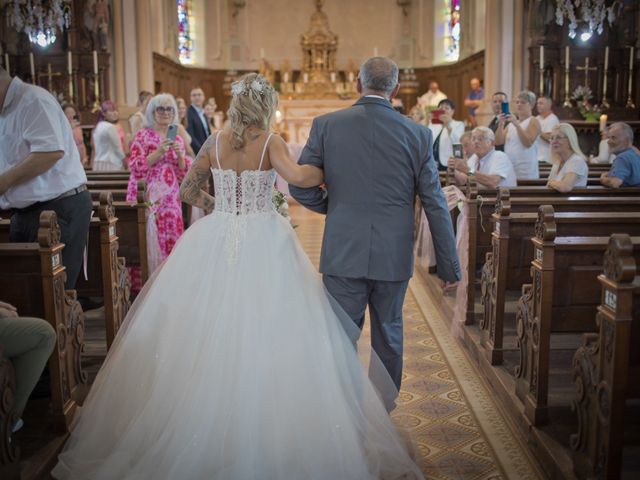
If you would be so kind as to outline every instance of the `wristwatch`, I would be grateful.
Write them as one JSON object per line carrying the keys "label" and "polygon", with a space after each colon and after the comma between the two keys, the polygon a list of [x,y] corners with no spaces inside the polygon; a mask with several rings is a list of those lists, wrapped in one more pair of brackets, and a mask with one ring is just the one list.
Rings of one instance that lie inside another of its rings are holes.
{"label": "wristwatch", "polygon": [[473,170],[469,170],[467,173],[467,177],[468,176],[470,177],[475,175],[475,172]]}

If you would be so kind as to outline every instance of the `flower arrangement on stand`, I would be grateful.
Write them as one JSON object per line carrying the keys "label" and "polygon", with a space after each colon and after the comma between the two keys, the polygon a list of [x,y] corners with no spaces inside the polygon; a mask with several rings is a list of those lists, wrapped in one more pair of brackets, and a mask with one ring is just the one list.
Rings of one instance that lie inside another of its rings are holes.
{"label": "flower arrangement on stand", "polygon": [[590,100],[593,96],[590,87],[579,85],[573,92],[571,98],[576,102],[579,112],[586,121],[593,122],[598,121],[601,111],[599,106],[591,104]]}

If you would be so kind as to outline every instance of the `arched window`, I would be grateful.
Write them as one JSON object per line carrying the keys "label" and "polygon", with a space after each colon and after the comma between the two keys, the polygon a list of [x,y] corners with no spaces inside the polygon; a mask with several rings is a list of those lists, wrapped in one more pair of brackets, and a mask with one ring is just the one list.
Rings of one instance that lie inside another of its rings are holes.
{"label": "arched window", "polygon": [[191,0],[177,0],[178,26],[178,47],[179,59],[182,64],[190,64],[194,62],[193,54],[194,48],[193,34],[194,32],[194,19],[192,13],[192,9]]}
{"label": "arched window", "polygon": [[460,51],[461,16],[460,7],[460,0],[447,0],[447,12],[446,16],[447,24],[447,35],[444,42],[445,50],[444,54],[447,61],[456,61],[459,59]]}

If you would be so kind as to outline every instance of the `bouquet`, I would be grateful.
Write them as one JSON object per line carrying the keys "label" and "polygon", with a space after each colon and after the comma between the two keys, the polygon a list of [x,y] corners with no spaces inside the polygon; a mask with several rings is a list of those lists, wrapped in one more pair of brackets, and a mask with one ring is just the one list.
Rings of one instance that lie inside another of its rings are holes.
{"label": "bouquet", "polygon": [[272,200],[275,208],[277,212],[287,220],[288,220],[292,227],[295,228],[299,225],[293,224],[292,220],[289,214],[289,208],[287,199],[284,193],[275,188],[273,189]]}
{"label": "bouquet", "polygon": [[593,95],[590,87],[578,85],[572,94],[572,99],[576,101],[579,112],[585,120],[592,121],[597,121],[600,113],[600,109],[597,105],[593,105],[589,102]]}

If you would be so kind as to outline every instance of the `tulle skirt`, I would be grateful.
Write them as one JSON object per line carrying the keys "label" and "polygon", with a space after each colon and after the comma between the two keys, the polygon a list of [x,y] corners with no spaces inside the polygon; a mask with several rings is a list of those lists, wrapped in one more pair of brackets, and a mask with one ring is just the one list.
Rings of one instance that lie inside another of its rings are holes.
{"label": "tulle skirt", "polygon": [[307,479],[322,480],[423,478],[393,424],[353,345],[324,290],[321,279],[301,247],[290,224],[276,213],[236,216],[214,212],[191,226],[136,300],[94,384],[68,442],[52,474],[57,479],[238,479]]}

